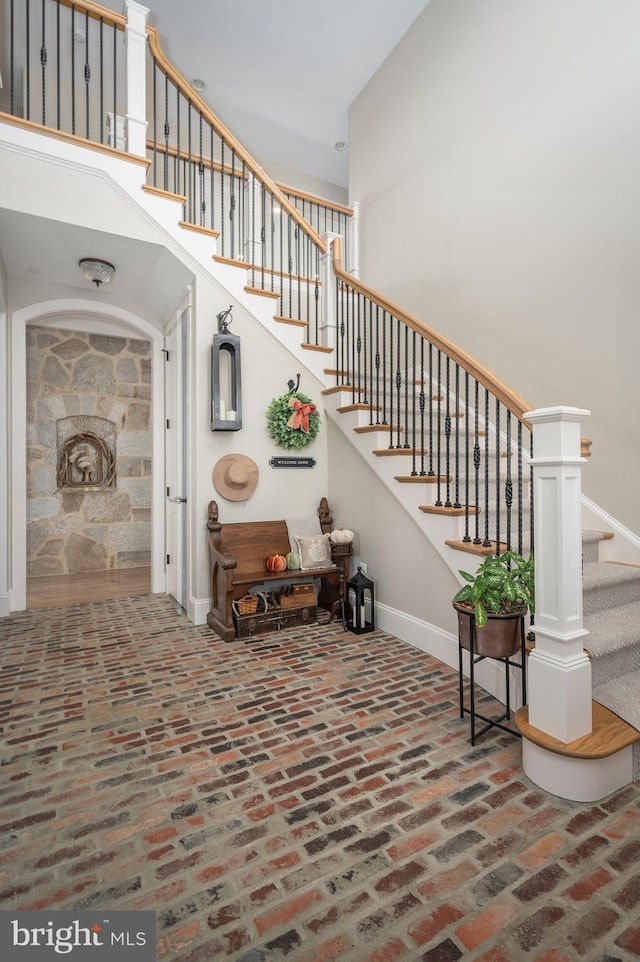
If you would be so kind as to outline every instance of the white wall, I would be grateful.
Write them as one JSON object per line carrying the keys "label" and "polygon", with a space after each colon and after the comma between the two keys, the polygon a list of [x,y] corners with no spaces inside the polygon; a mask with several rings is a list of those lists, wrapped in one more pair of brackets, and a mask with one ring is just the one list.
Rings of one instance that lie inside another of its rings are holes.
{"label": "white wall", "polygon": [[330,495],[335,523],[353,530],[355,534],[352,573],[356,572],[358,562],[363,561],[367,564],[367,575],[375,581],[376,602],[457,635],[456,624],[451,599],[460,586],[418,526],[417,519],[413,520],[347,440],[339,429],[329,424],[329,461]]}
{"label": "white wall", "polygon": [[9,548],[10,536],[8,491],[9,485],[9,401],[10,397],[8,359],[10,355],[10,345],[7,318],[7,280],[4,262],[0,256],[0,428],[0,617],[7,615],[10,609],[9,576],[10,553]]}
{"label": "white wall", "polygon": [[640,532],[640,505],[636,493],[640,451],[637,440],[640,274],[638,270],[640,187],[640,126],[637,122],[640,85],[640,4],[633,0],[433,0],[351,107],[350,115],[350,199],[361,203],[361,277],[461,345],[510,384],[535,407],[567,403],[592,411],[583,433],[593,440],[593,456],[583,473],[583,492],[634,532]]}

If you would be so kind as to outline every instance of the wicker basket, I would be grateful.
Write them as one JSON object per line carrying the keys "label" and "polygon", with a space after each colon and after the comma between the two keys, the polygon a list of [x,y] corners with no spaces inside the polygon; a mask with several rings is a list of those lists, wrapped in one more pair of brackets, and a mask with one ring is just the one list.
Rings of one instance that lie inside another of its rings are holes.
{"label": "wicker basket", "polygon": [[233,607],[235,612],[240,615],[247,615],[256,613],[258,606],[258,596],[249,593],[233,602]]}

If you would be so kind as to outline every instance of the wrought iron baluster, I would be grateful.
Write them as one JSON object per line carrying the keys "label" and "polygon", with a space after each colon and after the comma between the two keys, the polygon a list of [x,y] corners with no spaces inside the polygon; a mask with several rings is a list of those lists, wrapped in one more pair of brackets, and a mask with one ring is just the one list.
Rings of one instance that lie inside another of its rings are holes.
{"label": "wrought iron baluster", "polygon": [[380,343],[380,328],[379,307],[376,303],[375,312],[375,354],[374,358],[375,374],[375,394],[376,416],[376,424],[380,424],[380,370],[381,366]]}
{"label": "wrought iron baluster", "polygon": [[389,411],[389,448],[393,448],[394,408],[395,395],[394,386],[395,374],[396,366],[394,360],[395,328],[395,316],[392,314],[389,315]]}
{"label": "wrought iron baluster", "polygon": [[402,326],[400,320],[396,318],[396,329],[397,351],[395,383],[396,389],[397,415],[396,436],[396,448],[401,448],[401,435],[402,431],[401,418],[401,400],[402,378],[401,367],[402,369],[401,350],[401,340]]}
{"label": "wrought iron baluster", "polygon": [[[315,251],[315,274],[314,297],[315,320],[316,332],[316,343],[319,343],[320,302],[320,250],[316,246]],[[328,293],[324,296],[328,296]]]}
{"label": "wrought iron baluster", "polygon": [[15,58],[15,21],[14,0],[10,0],[10,11],[9,15],[10,23],[10,114],[14,116],[15,110],[15,78],[14,74]]}
{"label": "wrought iron baluster", "polygon": [[153,186],[157,188],[157,145],[158,141],[157,132],[157,84],[158,66],[155,57],[153,61],[152,88],[152,111],[153,147],[152,151],[153,163]]}
{"label": "wrought iron baluster", "polygon": [[42,104],[41,121],[44,127],[46,123],[46,76],[47,52],[45,34],[45,0],[42,0],[41,11],[41,43],[40,52],[41,74],[41,82],[42,86],[41,95]]}
{"label": "wrought iron baluster", "polygon": [[419,450],[420,464],[420,476],[426,476],[425,463],[425,409],[426,403],[425,380],[425,360],[424,355],[425,339],[421,335],[420,340],[420,425],[418,442],[413,445]]}
{"label": "wrought iron baluster", "polygon": [[30,83],[31,79],[30,62],[30,49],[31,45],[30,34],[30,0],[26,0],[25,17],[26,15],[25,26],[26,38],[25,67],[26,72],[25,91],[25,115],[27,120],[31,119],[30,116],[30,96],[31,88]]}
{"label": "wrought iron baluster", "polygon": [[[104,143],[104,132],[105,128],[104,111],[104,22],[102,17],[100,17],[99,24],[99,139],[100,143]],[[114,111],[114,146],[117,146],[116,139],[116,116]]]}
{"label": "wrought iron baluster", "polygon": [[410,388],[409,365],[409,340],[408,336],[409,328],[404,324],[404,358],[405,362],[404,367],[404,422],[403,426],[404,440],[404,444],[400,445],[400,433],[398,437],[398,445],[407,449],[409,448],[409,404],[414,402],[414,388],[412,384]]}
{"label": "wrought iron baluster", "polygon": [[169,146],[170,130],[168,104],[168,96],[169,92],[168,81],[168,77],[165,73],[164,78],[164,123],[163,127],[164,143],[165,147],[163,161],[163,190],[169,191]]}
{"label": "wrought iron baluster", "polygon": [[463,542],[471,542],[469,530],[470,496],[470,421],[469,414],[470,410],[469,403],[469,373],[465,370],[465,445],[464,468],[465,509],[464,522],[464,531]]}
{"label": "wrought iron baluster", "polygon": [[457,509],[461,508],[460,497],[460,430],[461,426],[460,421],[462,413],[460,409],[460,367],[456,362],[455,367],[455,406],[456,428],[454,443],[454,501],[453,506]]}
{"label": "wrought iron baluster", "polygon": [[473,453],[474,470],[475,502],[475,536],[472,543],[479,545],[483,542],[480,536],[480,508],[481,504],[479,475],[481,460],[479,406],[480,402],[479,395],[479,382],[475,379],[475,400],[474,404],[475,412],[474,448]]}
{"label": "wrought iron baluster", "polygon": [[361,327],[360,304],[360,293],[353,293],[354,340],[355,353],[354,357],[356,374],[356,382],[358,390],[358,403],[362,402],[362,346]]}
{"label": "wrought iron baluster", "polygon": [[501,417],[500,402],[496,397],[495,406],[495,444],[496,448],[495,455],[495,469],[496,473],[495,488],[496,520],[496,530],[495,534],[496,554],[501,554],[501,502],[500,479],[500,439]]}
{"label": "wrought iron baluster", "polygon": [[56,129],[61,130],[61,56],[60,33],[61,29],[60,18],[61,6],[58,2],[56,5]]}
{"label": "wrought iron baluster", "polygon": [[429,463],[429,467],[428,476],[434,476],[434,461],[433,457],[434,453],[433,422],[434,391],[433,378],[433,346],[430,342],[428,351],[429,361],[428,396],[428,409],[429,413],[428,417],[429,427],[428,445]]}
{"label": "wrought iron baluster", "polygon": [[447,355],[445,363],[445,420],[444,424],[445,438],[445,507],[451,507],[452,505],[450,494],[451,479],[450,472],[450,450],[452,423],[450,396],[451,398],[450,379],[450,359]]}
{"label": "wrought iron baluster", "polygon": [[387,378],[387,312],[383,309],[382,322],[382,390],[383,394],[382,415],[382,423],[387,425],[388,421]]}
{"label": "wrought iron baluster", "polygon": [[436,506],[443,506],[441,490],[442,470],[441,462],[443,421],[442,414],[442,394],[441,390],[442,376],[442,357],[440,349],[437,349],[437,366],[436,364],[438,392],[437,396],[436,417],[437,434],[436,441],[436,498],[435,502]]}
{"label": "wrought iron baluster", "polygon": [[221,136],[221,168],[220,189],[221,195],[220,206],[221,254],[224,258],[225,252],[225,245],[226,235],[225,226],[226,222],[225,203],[225,192],[224,188],[225,182],[225,140]]}
{"label": "wrought iron baluster", "polygon": [[511,457],[512,453],[511,446],[511,411],[505,408],[506,420],[506,468],[505,491],[505,502],[507,511],[506,524],[506,540],[507,550],[512,550],[512,517],[513,495],[513,487],[511,469]]}
{"label": "wrought iron baluster", "polygon": [[209,204],[210,213],[209,222],[209,228],[214,231],[215,219],[215,171],[214,148],[214,129],[211,124],[209,127],[209,154],[210,158],[209,179],[209,195],[210,199]]}
{"label": "wrought iron baluster", "polygon": [[89,41],[90,37],[89,16],[88,10],[85,14],[85,60],[83,72],[85,87],[85,136],[88,141],[90,138],[90,90],[91,70],[89,60]]}
{"label": "wrought iron baluster", "polygon": [[231,149],[231,153],[230,209],[229,213],[230,219],[230,255],[233,260],[236,256],[235,237],[236,225],[235,221],[236,193],[237,188],[235,168],[236,160],[236,155],[235,146]]}
{"label": "wrought iron baluster", "polygon": [[[416,369],[416,332],[412,330],[411,337],[411,348],[412,360],[411,367],[413,374],[412,378],[411,401],[411,421],[412,425],[411,434],[411,438],[407,437],[405,446],[411,449],[411,476],[417,476],[416,463],[416,441],[417,419],[417,406],[419,405],[419,397],[420,391],[417,384]],[[418,395],[418,405],[416,403],[416,395]]]}
{"label": "wrought iron baluster", "polygon": [[[181,160],[180,145],[181,128],[180,121],[180,108],[182,99],[180,91],[176,86],[176,108],[175,112],[176,120],[176,155],[174,165],[174,189],[177,194],[182,194],[181,186],[184,182],[186,186],[186,171],[184,162]],[[186,187],[183,193],[187,194]],[[181,177],[182,170],[185,174]]]}
{"label": "wrought iron baluster", "polygon": [[[117,120],[118,116],[117,101],[117,77],[118,73],[117,66],[117,41],[118,31],[115,25],[112,28],[112,34],[113,46],[112,50],[113,78],[113,105],[114,131],[117,131]],[[116,135],[114,132],[114,140],[116,139]]]}
{"label": "wrought iron baluster", "polygon": [[484,457],[484,502],[485,524],[485,535],[483,543],[484,547],[491,547],[491,541],[489,535],[489,439],[489,392],[486,387],[484,392],[485,404],[484,427],[485,430]]}

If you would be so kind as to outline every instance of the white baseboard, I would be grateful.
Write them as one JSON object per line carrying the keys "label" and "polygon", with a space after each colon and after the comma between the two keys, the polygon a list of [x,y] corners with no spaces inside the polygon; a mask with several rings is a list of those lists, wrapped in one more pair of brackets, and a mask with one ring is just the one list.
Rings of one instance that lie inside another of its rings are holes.
{"label": "white baseboard", "polygon": [[[376,602],[376,626],[449,666],[457,671],[459,666],[457,636],[425,621]],[[475,683],[505,704],[505,667],[502,662],[491,659],[486,659],[475,666]],[[515,712],[522,704],[521,672],[514,667],[511,671],[511,707]],[[468,678],[469,669],[468,654],[465,650],[463,654],[463,672]]]}
{"label": "white baseboard", "polygon": [[187,608],[187,616],[192,623],[196,625],[202,625],[206,623],[208,614],[211,608],[211,601],[209,598],[203,599],[197,599],[190,597]]}
{"label": "white baseboard", "polygon": [[9,592],[0,593],[0,617],[4,617],[8,616],[11,612],[11,597]]}
{"label": "white baseboard", "polygon": [[640,564],[640,538],[589,499],[582,495],[582,519],[583,527],[614,532],[614,538],[600,543],[599,560],[606,561],[612,560],[630,564]]}

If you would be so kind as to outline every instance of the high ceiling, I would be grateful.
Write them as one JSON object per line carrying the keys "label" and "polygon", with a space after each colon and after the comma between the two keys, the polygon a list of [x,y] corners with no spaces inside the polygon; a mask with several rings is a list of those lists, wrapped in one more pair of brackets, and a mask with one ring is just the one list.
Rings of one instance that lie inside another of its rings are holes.
{"label": "high ceiling", "polygon": [[[200,93],[219,117],[268,171],[269,163],[281,165],[346,188],[348,177],[348,150],[336,151],[336,143],[348,144],[348,107],[427,4],[426,0],[251,0],[140,0],[150,11],[147,24],[158,28],[163,52],[187,80],[204,80],[207,89]],[[122,0],[102,0],[103,5],[120,13]]]}

